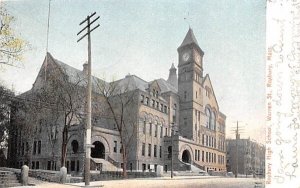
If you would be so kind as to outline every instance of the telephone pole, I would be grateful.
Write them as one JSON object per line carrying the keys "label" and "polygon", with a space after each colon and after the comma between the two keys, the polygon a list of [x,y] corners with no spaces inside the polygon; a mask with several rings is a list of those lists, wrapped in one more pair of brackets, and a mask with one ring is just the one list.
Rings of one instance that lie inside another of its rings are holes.
{"label": "telephone pole", "polygon": [[88,36],[88,75],[87,80],[88,78],[87,92],[87,96],[86,115],[87,115],[86,120],[86,125],[85,144],[85,151],[86,157],[85,155],[84,175],[85,184],[86,186],[90,185],[90,160],[91,146],[92,148],[91,141],[91,97],[92,93],[91,76],[91,32],[93,31],[100,26],[99,24],[92,29],[91,30],[91,25],[97,20],[101,17],[99,16],[92,21],[91,22],[91,18],[97,13],[95,12],[90,15],[86,16],[88,17],[82,21],[79,25],[82,25],[83,23],[87,23],[87,24],[82,30],[77,33],[77,36],[81,33],[87,29],[87,32],[81,37],[76,41],[78,42],[84,38],[84,37]]}
{"label": "telephone pole", "polygon": [[235,178],[237,178],[238,172],[238,160],[239,162],[238,155],[238,146],[239,132],[238,122],[237,120],[236,134],[236,171]]}

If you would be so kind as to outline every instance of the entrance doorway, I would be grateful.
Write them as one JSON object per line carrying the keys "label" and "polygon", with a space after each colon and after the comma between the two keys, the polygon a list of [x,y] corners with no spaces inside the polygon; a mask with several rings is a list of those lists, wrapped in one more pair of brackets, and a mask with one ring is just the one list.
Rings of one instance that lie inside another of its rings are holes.
{"label": "entrance doorway", "polygon": [[191,161],[190,156],[190,152],[188,150],[184,150],[182,154],[182,161],[186,163],[190,163]]}
{"label": "entrance doorway", "polygon": [[100,142],[100,141],[96,141],[92,144],[96,147],[92,148],[91,149],[91,157],[94,158],[100,158],[104,159],[105,157],[105,148],[103,144],[103,143]]}

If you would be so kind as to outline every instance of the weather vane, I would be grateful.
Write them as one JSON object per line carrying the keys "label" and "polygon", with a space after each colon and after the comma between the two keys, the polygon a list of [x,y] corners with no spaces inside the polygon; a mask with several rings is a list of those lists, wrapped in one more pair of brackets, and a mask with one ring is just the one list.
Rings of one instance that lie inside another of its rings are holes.
{"label": "weather vane", "polygon": [[190,29],[190,19],[189,12],[187,12],[187,16],[185,17],[184,18],[184,19],[187,23],[189,26]]}

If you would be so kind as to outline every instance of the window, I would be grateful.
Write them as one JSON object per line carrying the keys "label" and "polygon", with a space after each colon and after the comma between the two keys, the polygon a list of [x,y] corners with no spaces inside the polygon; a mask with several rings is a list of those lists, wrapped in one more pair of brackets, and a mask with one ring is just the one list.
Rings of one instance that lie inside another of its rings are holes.
{"label": "window", "polygon": [[197,150],[195,150],[195,160],[197,160]]}
{"label": "window", "polygon": [[39,169],[39,161],[36,161],[36,169]]}
{"label": "window", "polygon": [[77,162],[76,171],[79,172],[79,159]]}
{"label": "window", "polygon": [[177,108],[176,104],[174,104],[173,111],[173,122],[176,122],[176,108]]}
{"label": "window", "polygon": [[163,126],[161,126],[160,129],[161,129],[160,132],[160,138],[162,138],[163,132]]}
{"label": "window", "polygon": [[155,100],[152,100],[152,107],[155,108]]}
{"label": "window", "polygon": [[143,143],[142,146],[142,156],[145,156],[145,143]]}
{"label": "window", "polygon": [[143,121],[143,134],[146,134],[146,121]]}
{"label": "window", "polygon": [[123,153],[123,148],[122,143],[120,143],[121,147],[120,145],[120,153]]}
{"label": "window", "polygon": [[29,144],[30,143],[26,142],[26,152],[30,151],[29,150]]}
{"label": "window", "polygon": [[164,106],[164,113],[167,113],[167,106]]}
{"label": "window", "polygon": [[41,141],[38,141],[38,154],[41,154]]}
{"label": "window", "polygon": [[165,136],[167,136],[168,129],[166,127],[165,130]]}
{"label": "window", "polygon": [[208,162],[208,152],[206,152],[206,161],[204,162]]}
{"label": "window", "polygon": [[32,161],[32,169],[35,169],[35,163],[36,162]]}
{"label": "window", "polygon": [[187,91],[184,91],[184,98],[186,101],[187,97]]}
{"label": "window", "polygon": [[144,95],[141,95],[141,103],[144,103]]}
{"label": "window", "polygon": [[155,135],[153,136],[157,137],[158,129],[158,125],[156,123],[155,128]]}
{"label": "window", "polygon": [[149,134],[152,135],[152,123],[149,123]]}
{"label": "window", "polygon": [[154,157],[157,157],[157,145],[154,145]]}
{"label": "window", "polygon": [[143,172],[146,171],[146,163],[145,165],[143,162],[142,167]]}
{"label": "window", "polygon": [[206,121],[206,127],[209,128],[210,128],[210,124],[211,114],[210,110],[207,106],[205,110],[206,118],[207,118]]}
{"label": "window", "polygon": [[48,161],[47,166],[47,170],[51,170],[51,161]]}
{"label": "window", "polygon": [[159,153],[159,157],[162,158],[162,146],[160,146]]}
{"label": "window", "polygon": [[78,141],[77,140],[73,140],[71,143],[73,153],[77,153],[79,146],[78,145]]}
{"label": "window", "polygon": [[187,127],[187,118],[185,116],[184,121],[184,126]]}
{"label": "window", "polygon": [[200,161],[200,150],[198,150],[198,161]]}
{"label": "window", "polygon": [[159,102],[156,102],[156,108],[159,109]]}
{"label": "window", "polygon": [[33,149],[33,153],[35,156],[36,152],[37,141],[34,141]]}
{"label": "window", "polygon": [[158,98],[158,91],[156,91],[156,98]]}
{"label": "window", "polygon": [[210,125],[211,123],[210,128],[210,129],[215,130],[216,128],[216,119],[215,112],[212,112],[210,118],[211,118],[210,121]]}
{"label": "window", "polygon": [[196,100],[197,98],[197,90],[196,92]]}
{"label": "window", "polygon": [[205,143],[205,136],[206,135],[202,134],[202,145],[206,144]]}
{"label": "window", "polygon": [[154,88],[153,91],[152,95],[155,97],[156,92]]}
{"label": "window", "polygon": [[149,99],[150,98],[146,97],[146,105],[149,105]]}
{"label": "window", "polygon": [[160,107],[160,111],[163,112],[163,104],[161,104]]}
{"label": "window", "polygon": [[152,157],[151,156],[151,144],[148,144],[148,156]]}
{"label": "window", "polygon": [[114,152],[117,152],[117,141],[114,141],[114,149],[113,147]]}
{"label": "window", "polygon": [[170,159],[172,155],[172,146],[168,146],[168,158]]}
{"label": "window", "polygon": [[71,171],[75,171],[75,161],[71,161]]}

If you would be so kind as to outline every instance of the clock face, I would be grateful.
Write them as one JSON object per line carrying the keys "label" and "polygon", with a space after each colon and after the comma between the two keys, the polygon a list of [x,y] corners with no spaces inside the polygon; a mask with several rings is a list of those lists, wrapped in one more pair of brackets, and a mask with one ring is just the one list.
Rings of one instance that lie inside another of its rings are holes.
{"label": "clock face", "polygon": [[188,52],[184,53],[182,57],[183,61],[187,61],[188,60],[190,56]]}
{"label": "clock face", "polygon": [[199,54],[196,53],[195,57],[195,61],[198,63],[200,63],[201,58]]}

